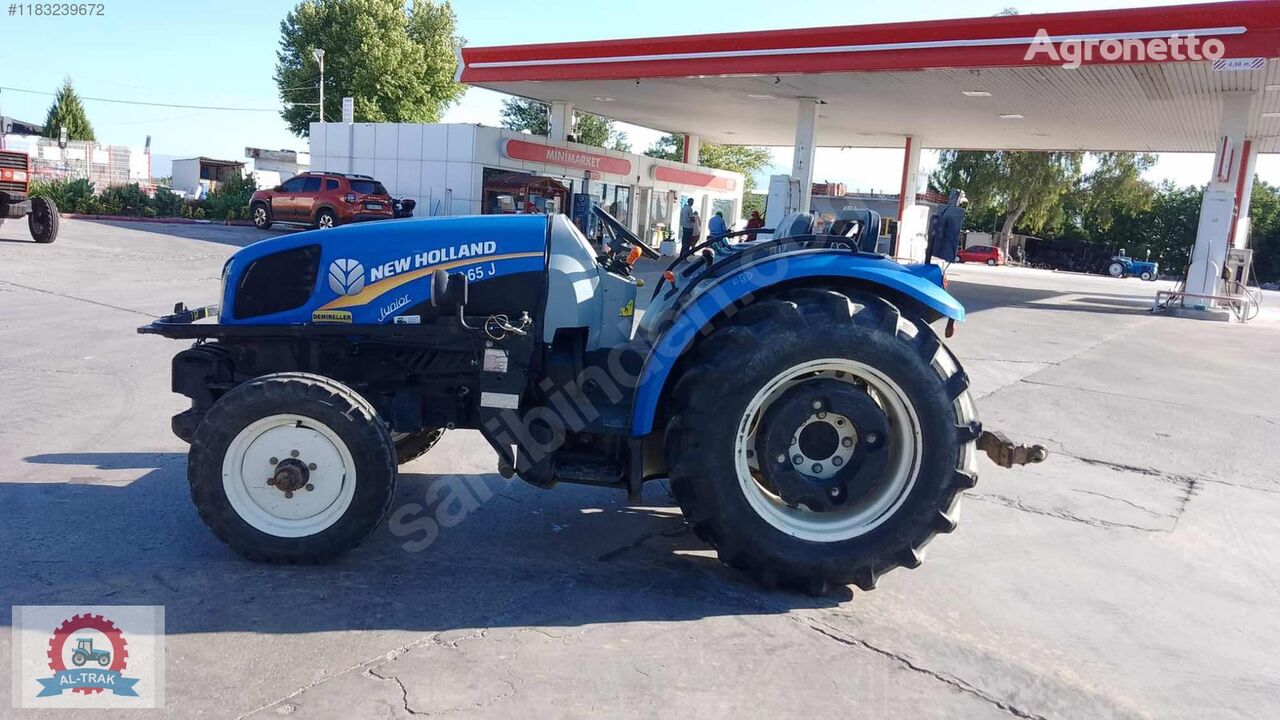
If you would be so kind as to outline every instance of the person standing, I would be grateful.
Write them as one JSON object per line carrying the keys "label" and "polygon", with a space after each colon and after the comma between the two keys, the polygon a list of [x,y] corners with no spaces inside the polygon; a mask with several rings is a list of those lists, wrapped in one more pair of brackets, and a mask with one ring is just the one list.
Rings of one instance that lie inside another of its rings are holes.
{"label": "person standing", "polygon": [[702,230],[702,221],[699,213],[695,210],[692,214],[693,227],[689,245],[689,247],[696,247],[700,241]]}
{"label": "person standing", "polygon": [[693,208],[694,200],[691,196],[682,207],[680,211],[681,245],[681,253],[692,247],[697,233],[697,229],[696,214]]}
{"label": "person standing", "polygon": [[[746,226],[747,229],[755,229],[764,228],[765,224],[763,219],[758,211],[752,211],[750,217],[747,221]],[[748,242],[754,242],[756,239],[756,233],[751,233],[746,236]]]}

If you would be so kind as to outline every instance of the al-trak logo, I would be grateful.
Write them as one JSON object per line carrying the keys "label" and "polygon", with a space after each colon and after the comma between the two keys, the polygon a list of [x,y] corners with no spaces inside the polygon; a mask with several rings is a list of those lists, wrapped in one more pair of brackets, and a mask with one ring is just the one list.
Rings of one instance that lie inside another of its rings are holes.
{"label": "al-trak logo", "polygon": [[102,615],[78,614],[62,622],[55,630],[48,644],[48,664],[52,677],[36,679],[42,687],[36,697],[58,696],[67,691],[89,695],[109,690],[115,695],[133,697],[139,696],[134,687],[140,679],[125,677],[128,659],[127,641],[116,624]]}

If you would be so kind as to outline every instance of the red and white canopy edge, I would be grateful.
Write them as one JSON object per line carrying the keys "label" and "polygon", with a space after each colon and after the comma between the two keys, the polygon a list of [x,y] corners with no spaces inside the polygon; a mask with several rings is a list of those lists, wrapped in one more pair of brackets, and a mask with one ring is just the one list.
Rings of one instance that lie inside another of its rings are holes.
{"label": "red and white canopy edge", "polygon": [[[808,210],[814,147],[905,147],[899,221],[919,224],[915,204],[921,147],[991,150],[1052,150],[1214,152],[1216,165],[1206,192],[1186,288],[1189,293],[1217,295],[1228,247],[1243,245],[1256,154],[1280,150],[1280,1],[1250,0],[1177,6],[734,33],[461,49],[458,78],[465,83],[552,103],[553,135],[561,134],[573,108],[688,136],[687,148],[704,139],[722,144],[793,145],[792,176],[799,188],[779,211]],[[1081,64],[1045,48],[1068,49],[1061,43],[1093,46],[1094,53]],[[1192,36],[1205,51],[1214,43],[1217,57],[1169,51]],[[1161,53],[1113,52],[1116,45],[1159,46]]]}
{"label": "red and white canopy edge", "polygon": [[[1215,152],[1219,138],[1218,118],[1223,94],[1280,86],[1280,2],[1254,0],[1181,6],[600,41],[462,48],[458,78],[469,84],[544,101],[570,103],[577,109],[640,125],[729,144],[792,145],[799,97],[819,99],[816,145],[830,147],[903,147],[905,135],[924,139],[926,146],[977,149],[1062,149]],[[1159,62],[1095,58],[1078,69],[1066,69],[1045,51],[1026,59],[1040,32],[1055,40],[1144,40],[1191,36],[1221,41],[1226,59],[1257,58],[1243,70],[1215,71],[1213,62],[1166,59]],[[1249,132],[1263,153],[1280,150],[1280,115],[1280,92],[1260,93],[1250,112]]]}

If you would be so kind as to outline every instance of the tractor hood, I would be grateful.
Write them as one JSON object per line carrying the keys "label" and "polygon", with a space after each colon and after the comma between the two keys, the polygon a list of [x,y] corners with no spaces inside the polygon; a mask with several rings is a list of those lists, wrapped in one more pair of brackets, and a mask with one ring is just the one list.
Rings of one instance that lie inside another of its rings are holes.
{"label": "tractor hood", "polygon": [[540,215],[496,215],[380,221],[291,234],[258,242],[235,253],[224,268],[220,323],[228,324],[383,323],[413,321],[409,313],[429,306],[432,273],[438,270],[466,275],[471,283],[483,283],[531,272],[540,274],[545,266],[548,218]]}

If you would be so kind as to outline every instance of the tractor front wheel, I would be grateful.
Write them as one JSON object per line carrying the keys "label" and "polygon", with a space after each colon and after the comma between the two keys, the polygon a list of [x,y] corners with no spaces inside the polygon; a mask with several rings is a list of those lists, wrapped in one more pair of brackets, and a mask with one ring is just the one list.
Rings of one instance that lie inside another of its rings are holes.
{"label": "tractor front wheel", "polygon": [[29,230],[34,240],[38,243],[46,244],[54,242],[58,233],[60,216],[57,208],[52,200],[42,197],[36,197],[31,200],[31,211],[28,217]]}
{"label": "tractor front wheel", "polygon": [[694,532],[714,546],[723,562],[750,573],[766,585],[782,584],[820,594],[834,585],[855,584],[870,591],[880,575],[900,565],[918,566],[925,546],[937,533],[955,529],[961,492],[975,484],[977,424],[965,374],[925,321],[901,315],[897,308],[875,295],[808,288],[751,305],[703,340],[671,396],[674,414],[666,433],[666,452],[673,492]]}
{"label": "tractor front wheel", "polygon": [[1112,262],[1108,267],[1107,274],[1115,278],[1120,278],[1124,276],[1125,272],[1123,263],[1118,262]]}
{"label": "tractor front wheel", "polygon": [[202,519],[220,540],[248,559],[267,562],[312,563],[328,561],[360,545],[379,525],[388,512],[397,477],[394,450],[389,432],[368,401],[346,386],[325,377],[303,373],[281,373],[261,377],[233,388],[212,405],[197,429],[189,451],[188,472],[192,498]]}

